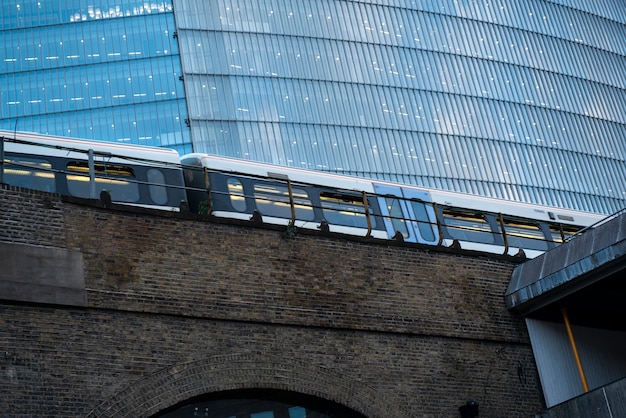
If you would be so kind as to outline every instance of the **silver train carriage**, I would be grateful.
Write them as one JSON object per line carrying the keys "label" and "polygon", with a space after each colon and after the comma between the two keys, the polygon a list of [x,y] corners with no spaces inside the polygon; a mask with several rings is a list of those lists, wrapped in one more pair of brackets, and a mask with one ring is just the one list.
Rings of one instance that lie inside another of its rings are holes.
{"label": "silver train carriage", "polygon": [[2,179],[4,183],[26,188],[84,198],[99,198],[101,191],[108,191],[112,202],[177,211],[182,201],[187,201],[179,155],[176,151],[162,148],[68,138],[31,133],[4,131],[0,130],[4,156]]}
{"label": "silver train carriage", "polygon": [[102,191],[107,191],[113,202],[170,210],[179,210],[181,202],[187,201],[192,211],[210,212],[212,216],[248,220],[252,219],[293,228],[319,229],[344,234],[432,245],[455,246],[465,249],[515,255],[522,249],[526,257],[534,257],[555,246],[580,230],[604,219],[601,215],[499,200],[332,174],[201,154],[190,154],[180,158],[176,151],[158,148],[0,130],[0,151],[4,154],[0,181],[16,186],[86,198],[98,198]]}
{"label": "silver train carriage", "polygon": [[494,199],[345,176],[201,154],[189,154],[180,158],[184,168],[190,208],[195,211],[210,212],[213,216],[245,220],[255,219],[267,223],[299,228],[320,229],[332,232],[431,245],[456,246],[463,249],[511,255],[517,255],[522,250],[525,257],[532,258],[557,245],[579,231],[606,218],[602,215]]}

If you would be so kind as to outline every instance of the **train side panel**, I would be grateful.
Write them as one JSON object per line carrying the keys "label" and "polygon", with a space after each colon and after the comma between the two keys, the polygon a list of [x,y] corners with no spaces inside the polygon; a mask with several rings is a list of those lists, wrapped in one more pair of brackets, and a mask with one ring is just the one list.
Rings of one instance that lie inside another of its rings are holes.
{"label": "train side panel", "polygon": [[[369,197],[367,203],[363,201],[363,189],[373,190],[372,185],[364,181],[317,173],[243,161],[229,161],[219,157],[190,154],[182,157],[182,163],[185,170],[185,177],[188,185],[194,184],[195,197],[189,197],[194,206],[210,207],[211,213],[215,216],[236,219],[251,219],[256,213],[264,223],[286,225],[292,223],[295,227],[317,230],[327,227],[329,232],[333,232],[359,236],[370,236],[386,240],[387,236],[377,202]],[[211,199],[210,206],[204,189],[210,188]],[[208,174],[201,173],[200,169],[206,167]],[[209,178],[203,182],[197,179]],[[293,214],[291,200],[293,198]]]}
{"label": "train side panel", "polygon": [[385,220],[386,229],[390,238],[401,236],[404,241],[434,245],[438,243],[439,239],[435,214],[427,191],[412,189],[407,189],[391,185],[374,183],[374,187],[381,212]]}
{"label": "train side panel", "polygon": [[5,164],[4,169],[4,181],[9,184],[44,191],[86,198],[98,198],[101,191],[108,191],[113,202],[178,211],[181,202],[186,201],[186,196],[179,157],[176,151],[153,147],[144,147],[60,137],[53,137],[36,134],[0,131],[0,135],[4,137]]}
{"label": "train side panel", "polygon": [[[212,195],[211,203],[213,215],[249,220],[254,213],[260,215],[264,222],[287,225],[295,219],[294,225],[303,228],[316,228],[327,227],[330,231],[362,236],[367,235],[385,239],[401,239],[407,242],[448,246],[457,245],[464,249],[503,254],[515,255],[522,249],[527,257],[532,258],[555,246],[577,231],[605,218],[599,215],[481,197],[348,177],[332,174],[199,154],[187,155],[197,166],[210,168],[210,184],[202,184],[203,189],[209,187]],[[239,184],[227,184],[218,178],[221,174],[237,180]]]}

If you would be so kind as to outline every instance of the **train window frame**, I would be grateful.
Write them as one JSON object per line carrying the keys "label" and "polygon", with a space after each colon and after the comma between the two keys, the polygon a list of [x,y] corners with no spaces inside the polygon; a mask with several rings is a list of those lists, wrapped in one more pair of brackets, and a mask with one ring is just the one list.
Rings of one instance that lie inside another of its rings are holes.
{"label": "train window frame", "polygon": [[[136,203],[140,201],[141,196],[139,184],[136,180],[135,172],[133,168],[126,165],[113,163],[95,162],[94,166],[96,189],[96,194],[105,191],[109,192],[113,201],[129,203]],[[65,166],[65,175],[68,193],[71,195],[84,198],[90,198],[90,182],[88,161],[84,160],[69,160]]]}
{"label": "train window frame", "polygon": [[481,243],[486,244],[496,244],[494,233],[486,214],[484,213],[454,208],[442,208],[443,221],[447,235],[452,238],[460,241]]}
{"label": "train window frame", "polygon": [[247,205],[245,197],[244,188],[243,184],[239,178],[233,177],[228,177],[226,180],[226,186],[231,206],[236,211],[244,213],[247,211]]}
{"label": "train window frame", "polygon": [[539,222],[535,222],[528,220],[505,216],[503,216],[502,219],[509,247],[515,247],[536,250],[540,250],[544,251],[548,249],[548,242]]}
{"label": "train window frame", "polygon": [[[331,225],[335,225],[360,228],[364,229],[368,228],[367,217],[362,195],[336,192],[337,191],[320,191],[319,195],[320,203],[324,219]],[[376,217],[369,213],[370,217],[372,228],[376,228]]]}
{"label": "train window frame", "polygon": [[[96,176],[105,177],[134,178],[136,178],[134,169],[130,166],[116,163],[94,162],[94,172]],[[71,160],[66,163],[66,172],[72,172],[85,173],[89,176],[89,162],[85,160]]]}
{"label": "train window frame", "polygon": [[[548,226],[550,236],[553,243],[560,244],[566,241],[580,232],[585,227],[577,225],[562,224],[554,223],[549,223]],[[561,234],[561,228],[563,232],[564,240]]]}
{"label": "train window frame", "polygon": [[[4,157],[3,173],[5,183],[19,187],[53,193],[57,193],[56,178],[52,162],[44,158],[10,154],[6,153]],[[21,173],[11,173],[12,170],[23,172]],[[35,178],[37,181],[30,181]],[[25,180],[23,181],[14,181],[16,180]]]}
{"label": "train window frame", "polygon": [[[252,190],[256,208],[261,215],[287,219],[291,219],[291,208],[289,198],[289,189],[286,183],[280,184],[261,181],[254,181],[252,185]],[[292,193],[296,215],[296,220],[303,221],[315,221],[315,214],[313,208],[313,204],[308,192],[302,188],[297,187],[292,189]]]}

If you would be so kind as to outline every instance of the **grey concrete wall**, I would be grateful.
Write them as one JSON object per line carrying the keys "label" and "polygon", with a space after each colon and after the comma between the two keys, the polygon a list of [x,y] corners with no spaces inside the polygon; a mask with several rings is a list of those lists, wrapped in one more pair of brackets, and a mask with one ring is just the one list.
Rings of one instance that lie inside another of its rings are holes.
{"label": "grey concrete wall", "polygon": [[62,248],[47,247],[25,244],[0,242],[0,298],[7,300],[78,306],[87,306],[87,298],[83,273],[82,253],[76,251],[72,251]]}

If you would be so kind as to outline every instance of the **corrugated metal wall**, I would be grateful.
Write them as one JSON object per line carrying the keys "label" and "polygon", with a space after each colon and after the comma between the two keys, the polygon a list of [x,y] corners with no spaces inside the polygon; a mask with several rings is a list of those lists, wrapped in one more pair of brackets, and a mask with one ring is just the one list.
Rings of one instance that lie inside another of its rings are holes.
{"label": "corrugated metal wall", "polygon": [[[547,407],[551,407],[583,393],[583,388],[572,350],[564,324],[530,319],[526,321]],[[572,326],[574,336],[590,391],[600,387],[626,376],[626,333],[608,330],[576,326]]]}

